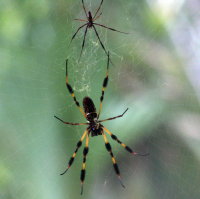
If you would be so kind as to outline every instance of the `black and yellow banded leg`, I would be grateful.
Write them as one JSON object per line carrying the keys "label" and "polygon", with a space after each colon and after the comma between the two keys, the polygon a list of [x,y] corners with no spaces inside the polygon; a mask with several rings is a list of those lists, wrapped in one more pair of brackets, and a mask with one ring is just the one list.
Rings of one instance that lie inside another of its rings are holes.
{"label": "black and yellow banded leg", "polygon": [[83,186],[85,178],[86,170],[86,157],[89,151],[89,146],[88,148],[89,142],[89,137],[87,133],[86,138],[86,142],[83,152],[83,160],[81,172],[80,178],[81,182],[81,196],[83,193]]}
{"label": "black and yellow banded leg", "polygon": [[81,106],[80,105],[80,104],[77,100],[74,93],[73,89],[69,83],[68,78],[68,60],[66,60],[66,84],[67,88],[73,99],[76,105],[79,109],[80,111],[83,115],[85,118],[85,114]]}
{"label": "black and yellow banded leg", "polygon": [[143,154],[138,153],[133,151],[129,146],[127,146],[118,139],[116,135],[112,134],[107,128],[103,127],[104,131],[108,133],[111,137],[112,139],[116,141],[129,152],[134,155],[144,156],[149,155],[149,153]]}
{"label": "black and yellow banded leg", "polygon": [[59,175],[64,175],[68,170],[70,168],[74,161],[74,159],[78,151],[81,146],[84,139],[88,132],[87,129],[83,134],[81,138],[78,142],[75,150],[73,154],[68,163],[68,166],[66,170],[62,173]]}
{"label": "black and yellow banded leg", "polygon": [[124,184],[122,182],[119,169],[117,164],[116,161],[115,157],[114,157],[110,143],[109,144],[108,140],[104,132],[102,135],[104,139],[105,143],[105,146],[108,152],[110,153],[112,160],[113,165],[115,172],[117,175],[121,185],[122,185],[123,188],[125,188]]}
{"label": "black and yellow banded leg", "polygon": [[108,51],[108,55],[107,66],[106,77],[104,79],[103,84],[102,91],[100,99],[100,105],[98,114],[98,118],[99,118],[102,108],[102,102],[103,104],[105,90],[108,84],[109,76],[108,78],[109,74],[109,53]]}

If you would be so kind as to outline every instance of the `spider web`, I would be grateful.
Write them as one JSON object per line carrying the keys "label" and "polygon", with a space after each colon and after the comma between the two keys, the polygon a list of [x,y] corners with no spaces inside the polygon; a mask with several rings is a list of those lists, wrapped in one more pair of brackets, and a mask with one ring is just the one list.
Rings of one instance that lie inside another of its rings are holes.
{"label": "spider web", "polygon": [[[87,159],[86,175],[83,198],[166,198],[197,199],[200,195],[198,186],[200,182],[199,167],[199,126],[200,122],[199,95],[200,86],[199,81],[199,55],[198,44],[199,27],[198,14],[200,6],[197,0],[188,1],[180,0],[175,2],[154,0],[142,1],[108,1],[104,0],[102,8],[103,14],[97,22],[132,34],[124,35],[101,28],[97,28],[102,41],[110,52],[114,65],[110,65],[109,82],[103,104],[102,119],[121,114],[128,106],[129,110],[123,118],[104,123],[105,126],[129,146],[140,153],[150,152],[150,157],[133,157],[120,146],[108,137],[121,172],[122,179],[127,189],[121,187],[113,169],[110,156],[106,150],[101,136],[90,138],[90,149]],[[80,198],[80,172],[82,161],[82,147],[79,151],[72,167],[65,176],[58,176],[66,167],[69,159],[73,153],[77,142],[85,129],[81,126],[67,126],[54,119],[54,114],[68,122],[84,122],[84,119],[76,107],[65,86],[65,60],[69,59],[68,71],[70,82],[80,103],[85,96],[91,96],[98,110],[102,84],[105,75],[107,58],[96,37],[93,30],[88,30],[85,47],[80,62],[78,62],[84,30],[82,30],[68,47],[72,35],[81,24],[73,19],[85,17],[80,1],[18,1],[6,1],[1,3],[1,41],[0,55],[1,65],[1,98],[0,181],[0,198],[34,198]],[[100,1],[85,0],[86,8],[94,12]]]}

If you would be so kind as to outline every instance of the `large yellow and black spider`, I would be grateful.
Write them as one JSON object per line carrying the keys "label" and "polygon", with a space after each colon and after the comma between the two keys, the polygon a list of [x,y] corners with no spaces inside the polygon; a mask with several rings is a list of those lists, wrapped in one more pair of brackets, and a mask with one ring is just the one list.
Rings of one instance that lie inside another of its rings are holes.
{"label": "large yellow and black spider", "polygon": [[102,135],[105,142],[105,146],[107,150],[110,154],[111,156],[114,169],[123,188],[124,186],[121,180],[120,173],[117,163],[112,151],[111,145],[110,145],[106,136],[105,132],[110,135],[112,139],[116,141],[129,152],[134,155],[139,155],[143,156],[148,154],[140,154],[134,151],[119,140],[116,135],[112,134],[108,129],[100,123],[122,117],[126,112],[127,112],[128,108],[120,115],[106,119],[102,120],[98,120],[102,109],[102,104],[104,97],[104,93],[108,83],[109,58],[109,52],[108,54],[107,68],[106,77],[104,78],[102,92],[100,99],[100,106],[98,114],[97,114],[95,106],[91,98],[87,97],[84,97],[83,101],[83,105],[84,111],[82,108],[76,98],[73,90],[68,80],[68,72],[67,68],[68,64],[68,59],[66,62],[66,85],[76,105],[87,121],[87,123],[76,123],[66,122],[56,116],[54,116],[55,118],[59,120],[65,124],[74,125],[88,125],[87,129],[84,132],[82,136],[78,142],[74,153],[73,154],[68,163],[68,167],[67,168],[61,175],[65,174],[67,171],[71,166],[77,153],[79,148],[81,147],[82,143],[86,136],[86,141],[85,146],[83,152],[83,160],[81,173],[80,177],[81,183],[81,195],[83,192],[83,186],[86,170],[85,172],[86,166],[86,157],[88,153],[89,149],[88,144],[89,146],[89,136],[95,136]]}

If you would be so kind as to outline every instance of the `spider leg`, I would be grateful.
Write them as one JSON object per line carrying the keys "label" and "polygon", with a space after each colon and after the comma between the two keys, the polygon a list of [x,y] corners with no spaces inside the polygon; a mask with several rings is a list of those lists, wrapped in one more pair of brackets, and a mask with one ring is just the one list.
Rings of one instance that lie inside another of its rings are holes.
{"label": "spider leg", "polygon": [[73,162],[76,155],[76,154],[81,146],[82,145],[82,141],[83,141],[88,132],[87,130],[85,131],[84,132],[81,138],[78,142],[75,150],[73,154],[68,163],[68,166],[66,170],[62,173],[59,175],[64,175],[68,170],[71,166]]}
{"label": "spider leg", "polygon": [[59,118],[60,117],[55,116],[54,117],[62,122],[62,123],[72,125],[88,125],[88,123],[76,123],[66,122]]}
{"label": "spider leg", "polygon": [[109,143],[107,138],[104,132],[102,135],[104,139],[105,142],[105,146],[107,150],[110,154],[112,159],[113,166],[116,174],[117,175],[121,185],[122,185],[123,188],[125,188],[124,184],[122,182],[119,169],[117,164],[116,161],[115,157],[114,157],[110,143]]}
{"label": "spider leg", "polygon": [[86,35],[87,34],[88,26],[87,26],[85,30],[83,41],[80,55],[79,60],[79,62],[84,48]]}
{"label": "spider leg", "polygon": [[146,156],[150,154],[148,153],[142,154],[135,152],[129,147],[127,146],[118,139],[116,135],[112,134],[107,128],[103,127],[104,131],[110,135],[112,139],[116,141],[129,152],[134,155],[142,156]]}
{"label": "spider leg", "polygon": [[102,42],[96,29],[94,25],[92,26],[95,31],[95,33],[103,49],[107,56],[108,56],[108,53],[105,48]]}
{"label": "spider leg", "polygon": [[92,23],[98,26],[100,26],[108,29],[114,31],[125,34],[130,34],[125,32],[124,32],[111,28],[101,24],[96,23]]}
{"label": "spider leg", "polygon": [[[70,45],[72,41],[75,37],[81,28],[82,28],[88,24],[86,23],[84,24],[77,29],[77,30],[72,37],[69,45]],[[75,18],[75,20],[76,20],[76,19]]]}
{"label": "spider leg", "polygon": [[80,105],[80,104],[77,100],[74,93],[73,89],[69,83],[68,78],[68,69],[67,71],[68,67],[68,60],[66,60],[66,84],[67,88],[73,99],[76,105],[79,109],[80,111],[83,115],[85,118],[85,114],[81,106]]}
{"label": "spider leg", "polygon": [[96,11],[96,12],[93,18],[95,18],[99,11],[102,5],[103,1],[104,0],[101,0],[101,2],[97,10]]}
{"label": "spider leg", "polygon": [[79,19],[75,18],[74,20],[79,21],[88,22],[88,20],[83,19]]}
{"label": "spider leg", "polygon": [[81,172],[80,178],[81,182],[81,196],[83,193],[83,184],[84,184],[86,169],[85,171],[86,167],[86,157],[89,151],[89,146],[88,148],[89,142],[89,137],[87,133],[86,138],[86,142],[85,146],[83,150],[83,160]]}
{"label": "spider leg", "polygon": [[104,94],[106,87],[107,87],[109,78],[108,79],[109,71],[109,60],[110,60],[109,56],[109,52],[108,51],[108,55],[107,66],[106,77],[105,77],[103,82],[102,93],[100,99],[100,104],[98,116],[97,118],[99,118],[102,108],[102,103],[104,98]]}
{"label": "spider leg", "polygon": [[93,21],[97,20],[102,14],[102,11],[97,17],[93,18]]}
{"label": "spider leg", "polygon": [[85,14],[87,18],[88,18],[86,9],[84,4],[84,0],[82,0],[82,3]]}
{"label": "spider leg", "polygon": [[117,116],[106,119],[102,120],[99,120],[99,122],[104,122],[110,120],[112,120],[118,118],[123,117],[123,115],[128,111],[128,107],[122,114]]}

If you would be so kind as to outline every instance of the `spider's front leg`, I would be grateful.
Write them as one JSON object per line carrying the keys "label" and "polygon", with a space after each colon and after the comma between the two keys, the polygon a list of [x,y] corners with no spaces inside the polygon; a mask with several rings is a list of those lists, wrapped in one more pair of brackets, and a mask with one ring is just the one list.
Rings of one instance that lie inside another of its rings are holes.
{"label": "spider's front leg", "polygon": [[109,79],[109,60],[110,62],[109,51],[108,53],[107,66],[106,77],[104,79],[102,87],[102,91],[100,99],[100,105],[98,114],[97,118],[99,118],[102,108],[102,102],[103,104],[105,90],[107,87]]}
{"label": "spider's front leg", "polygon": [[80,105],[80,104],[77,100],[73,89],[71,85],[69,84],[68,73],[68,60],[66,60],[66,86],[68,90],[71,95],[71,96],[73,99],[80,112],[81,112],[84,117],[85,117],[85,113]]}

